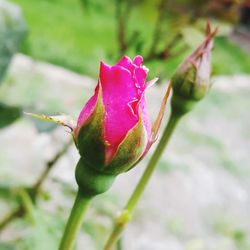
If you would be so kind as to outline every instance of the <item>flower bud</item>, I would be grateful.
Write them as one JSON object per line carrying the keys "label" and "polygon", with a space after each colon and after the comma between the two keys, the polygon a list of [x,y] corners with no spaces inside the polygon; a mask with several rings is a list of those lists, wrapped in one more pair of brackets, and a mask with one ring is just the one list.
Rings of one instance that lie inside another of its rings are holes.
{"label": "flower bud", "polygon": [[77,123],[66,115],[51,116],[45,115],[39,115],[31,113],[25,114],[44,120],[56,123],[69,128],[72,133],[77,148],[81,157],[76,167],[75,175],[78,186],[83,195],[91,197],[104,192],[111,186],[116,176],[121,173],[127,171],[134,166],[146,155],[152,144],[156,141],[161,123],[165,110],[166,104],[171,88],[171,84],[169,84],[167,91],[162,101],[158,115],[152,127],[149,118],[144,95],[147,88],[153,85],[158,80],[156,78],[146,83],[148,69],[142,65],[143,59],[141,56],[137,56],[132,60],[128,57],[124,56],[116,65],[110,66],[101,62],[99,79],[93,96],[89,99],[79,115]]}
{"label": "flower bud", "polygon": [[205,39],[199,47],[181,64],[172,78],[173,94],[171,102],[172,109],[177,115],[182,115],[188,112],[192,109],[194,105],[204,97],[208,91],[211,85],[210,76],[211,78],[211,54],[213,46],[213,39],[217,31],[217,29],[212,33],[208,22],[207,29],[207,35]]}
{"label": "flower bud", "polygon": [[151,130],[151,126],[146,106],[144,94],[147,87],[146,80],[148,69],[142,66],[142,56],[135,57],[133,61],[129,58],[125,56],[115,65],[111,66],[101,62],[99,80],[94,95],[89,99],[79,116],[76,128],[74,130],[74,138],[83,163],[97,172],[108,175],[116,175],[129,169],[143,154],[147,147],[150,138]]}

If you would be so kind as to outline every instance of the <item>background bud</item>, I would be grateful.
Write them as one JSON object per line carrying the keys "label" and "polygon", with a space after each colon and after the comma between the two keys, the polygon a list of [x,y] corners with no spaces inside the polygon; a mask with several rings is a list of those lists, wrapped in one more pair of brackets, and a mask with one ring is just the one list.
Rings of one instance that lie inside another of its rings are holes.
{"label": "background bud", "polygon": [[207,35],[205,39],[199,47],[181,64],[172,78],[173,92],[171,103],[172,108],[174,112],[180,115],[184,114],[190,111],[196,103],[204,97],[208,91],[211,85],[211,56],[213,45],[213,39],[217,31],[217,29],[211,33],[210,25],[208,22],[207,29]]}

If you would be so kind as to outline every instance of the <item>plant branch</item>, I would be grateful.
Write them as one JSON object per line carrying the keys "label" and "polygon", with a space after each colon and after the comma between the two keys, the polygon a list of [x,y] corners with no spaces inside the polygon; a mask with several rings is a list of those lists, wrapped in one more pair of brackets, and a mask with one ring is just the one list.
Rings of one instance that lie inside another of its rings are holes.
{"label": "plant branch", "polygon": [[71,139],[70,141],[66,143],[62,149],[54,156],[54,158],[47,162],[44,170],[31,189],[32,190],[35,197],[39,194],[41,187],[43,183],[49,174],[54,165],[58,162],[58,161],[67,151],[72,144],[72,143]]}
{"label": "plant branch", "polygon": [[5,227],[15,219],[15,218],[20,217],[24,215],[24,209],[22,205],[20,203],[17,208],[5,216],[0,223],[0,232],[4,230]]}
{"label": "plant branch", "polygon": [[126,36],[128,20],[129,20],[129,16],[132,10],[133,5],[134,5],[133,1],[129,0],[126,0],[124,5],[124,0],[115,0],[115,7],[117,23],[117,38],[119,46],[119,52],[122,56],[128,48],[129,47],[129,43]]}
{"label": "plant branch", "polygon": [[[72,143],[71,139],[70,141],[65,144],[62,150],[57,153],[54,157],[54,158],[47,162],[44,170],[35,183],[32,187],[26,188],[33,202],[35,203],[37,198],[39,194],[43,183],[52,169],[58,161],[65,153],[69,148]],[[26,212],[25,211],[23,204],[20,202],[16,208],[4,217],[0,223],[0,231],[4,230],[4,228],[16,218],[24,216]]]}

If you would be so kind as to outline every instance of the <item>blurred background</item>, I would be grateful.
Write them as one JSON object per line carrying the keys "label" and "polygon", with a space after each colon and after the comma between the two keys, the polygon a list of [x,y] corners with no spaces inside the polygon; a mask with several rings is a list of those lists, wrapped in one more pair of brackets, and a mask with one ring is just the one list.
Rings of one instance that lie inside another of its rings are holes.
{"label": "blurred background", "polygon": [[[213,27],[218,26],[219,30],[213,53],[213,86],[207,97],[190,113],[180,123],[139,205],[134,217],[117,248],[125,250],[250,250],[250,114],[250,0],[244,0],[117,0],[0,0],[0,250],[56,250],[57,246],[70,211],[77,187],[74,178],[74,168],[79,157],[67,130],[50,123],[34,119],[23,114],[24,111],[52,115],[64,113],[76,118],[87,99],[92,95],[98,76],[100,60],[113,64],[124,54],[132,57],[138,54],[143,55],[145,64],[150,70],[148,79],[160,76],[160,81],[148,91],[147,96],[152,120],[154,119],[169,80],[177,67],[188,54],[197,47],[204,37],[204,27],[209,17]],[[79,237],[77,249],[101,250],[109,234],[114,217],[123,206],[143,172],[151,151],[145,160],[133,170],[118,177],[110,191],[94,200]],[[166,124],[169,113],[169,109],[162,125]]]}

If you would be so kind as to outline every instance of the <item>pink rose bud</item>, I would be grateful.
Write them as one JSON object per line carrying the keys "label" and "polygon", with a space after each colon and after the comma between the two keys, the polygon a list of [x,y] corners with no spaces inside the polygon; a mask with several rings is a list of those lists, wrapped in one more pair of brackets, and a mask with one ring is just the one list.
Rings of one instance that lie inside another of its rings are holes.
{"label": "pink rose bud", "polygon": [[140,56],[136,56],[132,61],[129,57],[124,56],[116,65],[110,66],[101,61],[99,79],[94,94],[88,101],[79,115],[77,125],[74,131],[74,138],[80,154],[84,162],[96,171],[107,174],[113,174],[115,175],[128,170],[133,166],[144,153],[150,141],[151,135],[151,124],[149,120],[144,94],[147,87],[146,80],[148,69],[142,65],[144,59]]}
{"label": "pink rose bud", "polygon": [[171,103],[173,111],[180,114],[184,114],[192,109],[195,103],[203,98],[206,94],[210,88],[211,84],[210,77],[211,79],[211,57],[213,45],[213,39],[218,30],[216,29],[212,32],[208,21],[206,32],[207,36],[200,46],[181,64],[172,78],[173,92]]}
{"label": "pink rose bud", "polygon": [[57,116],[39,115],[31,113],[25,113],[34,117],[62,125],[70,129],[81,157],[75,169],[75,177],[80,190],[84,196],[92,197],[98,194],[105,192],[112,184],[115,178],[118,174],[126,171],[133,167],[146,155],[152,144],[156,141],[168,98],[171,88],[170,83],[162,101],[158,115],[151,128],[144,95],[147,88],[153,85],[158,80],[156,78],[146,83],[148,69],[142,65],[143,59],[141,56],[137,56],[132,60],[128,57],[124,56],[116,65],[110,66],[101,62],[99,79],[93,96],[89,99],[79,115],[77,123],[67,116],[63,115]]}

